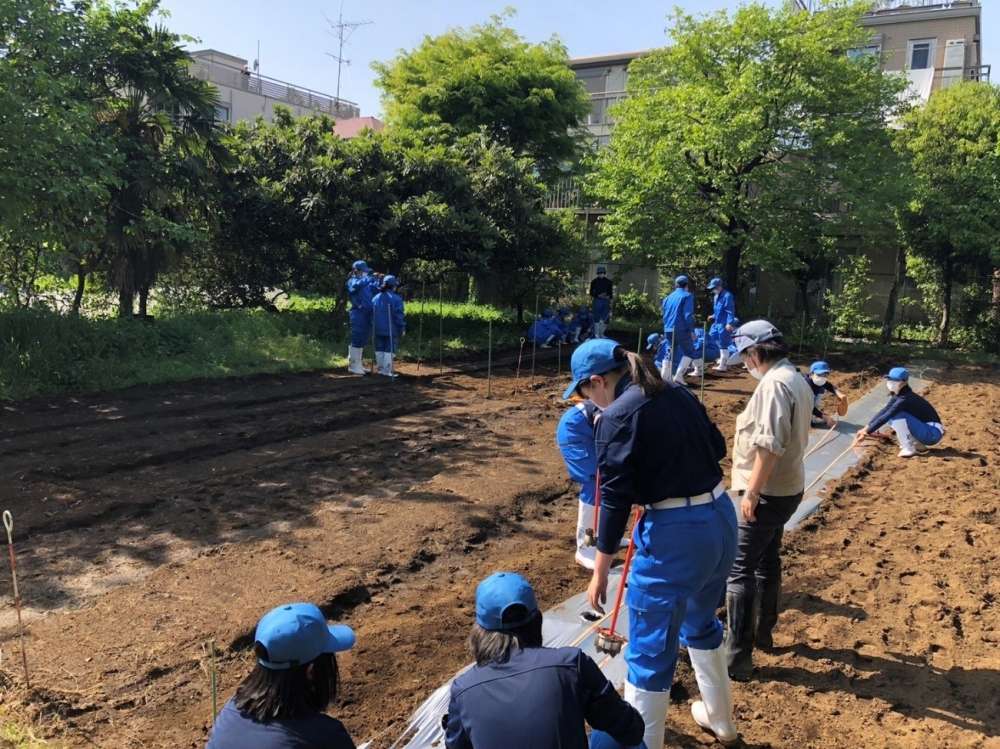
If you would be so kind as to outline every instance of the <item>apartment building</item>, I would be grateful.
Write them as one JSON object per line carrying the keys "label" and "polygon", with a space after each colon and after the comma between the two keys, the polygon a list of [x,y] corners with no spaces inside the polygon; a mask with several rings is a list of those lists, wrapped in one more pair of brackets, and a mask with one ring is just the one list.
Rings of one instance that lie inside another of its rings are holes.
{"label": "apartment building", "polygon": [[217,88],[219,100],[216,109],[216,116],[219,121],[231,123],[263,117],[264,121],[273,121],[274,105],[282,105],[288,108],[297,116],[324,114],[336,120],[356,118],[361,114],[356,103],[264,76],[250,70],[248,60],[212,49],[191,51],[191,75],[211,83]]}

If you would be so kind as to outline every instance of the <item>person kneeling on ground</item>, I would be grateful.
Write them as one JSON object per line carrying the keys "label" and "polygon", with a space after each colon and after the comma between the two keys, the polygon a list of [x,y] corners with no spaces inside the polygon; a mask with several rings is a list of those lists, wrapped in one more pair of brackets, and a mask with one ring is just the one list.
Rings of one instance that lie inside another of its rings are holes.
{"label": "person kneeling on ground", "polygon": [[810,373],[806,378],[810,385],[814,396],[814,404],[811,425],[815,427],[833,427],[837,421],[831,416],[825,414],[822,409],[824,399],[827,394],[832,394],[838,401],[838,413],[842,415],[846,414],[847,400],[846,396],[827,380],[832,368],[824,361],[815,361],[810,368]]}
{"label": "person kneeling on ground", "polygon": [[342,625],[328,625],[319,607],[308,603],[294,603],[277,607],[266,614],[257,625],[254,648],[258,664],[238,687],[234,696],[219,712],[206,749],[354,749],[355,745],[342,723],[324,713],[337,694],[338,671],[335,653],[349,650],[355,644],[355,635],[349,627]]}
{"label": "person kneeling on ground", "polygon": [[908,384],[909,374],[904,367],[893,367],[886,376],[886,385],[891,395],[888,403],[868,424],[857,432],[854,442],[855,446],[867,437],[876,433],[883,425],[888,424],[895,433],[900,447],[899,457],[911,457],[940,442],[945,432],[937,412],[928,401],[913,391]]}
{"label": "person kneeling on ground", "polygon": [[530,584],[519,574],[498,571],[481,582],[476,591],[476,619],[468,642],[476,664],[453,681],[446,723],[446,749],[584,749],[588,744],[584,722],[595,728],[590,745],[606,749],[642,745],[644,725],[640,714],[624,701],[591,658],[575,647],[547,648],[542,646],[542,617]]}

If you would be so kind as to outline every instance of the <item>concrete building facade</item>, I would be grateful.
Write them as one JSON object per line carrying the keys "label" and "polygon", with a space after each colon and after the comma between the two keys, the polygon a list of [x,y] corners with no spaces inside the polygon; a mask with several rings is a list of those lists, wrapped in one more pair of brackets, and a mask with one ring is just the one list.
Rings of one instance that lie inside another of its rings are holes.
{"label": "concrete building facade", "polygon": [[216,118],[221,122],[233,123],[262,117],[265,121],[272,122],[275,104],[285,106],[297,116],[324,114],[336,120],[359,117],[360,111],[356,103],[254,73],[249,69],[248,60],[212,49],[191,51],[191,75],[211,83],[217,90],[219,100],[216,109]]}

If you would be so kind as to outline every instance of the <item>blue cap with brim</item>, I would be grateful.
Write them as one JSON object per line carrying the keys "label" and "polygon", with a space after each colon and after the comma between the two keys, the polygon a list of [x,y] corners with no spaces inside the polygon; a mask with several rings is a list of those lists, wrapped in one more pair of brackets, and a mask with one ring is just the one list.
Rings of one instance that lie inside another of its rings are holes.
{"label": "blue cap with brim", "polygon": [[769,322],[765,320],[754,320],[741,325],[731,336],[739,354],[754,345],[778,338],[782,335],[779,330]]}
{"label": "blue cap with brim", "polygon": [[398,284],[398,279],[393,275],[386,275],[383,280],[383,285],[387,287],[391,287],[395,288]]}
{"label": "blue cap with brim", "polygon": [[571,368],[573,381],[564,392],[563,396],[564,400],[571,398],[579,386],[588,380],[591,376],[604,374],[622,366],[623,362],[614,358],[614,351],[621,345],[611,339],[601,338],[587,340],[574,351],[571,360]]}
{"label": "blue cap with brim", "polygon": [[352,268],[357,271],[368,272],[370,269],[366,262],[362,260],[357,260],[352,264]]}
{"label": "blue cap with brim", "polygon": [[886,379],[894,381],[907,382],[909,378],[909,373],[907,369],[902,367],[895,367],[890,369],[886,376]]}
{"label": "blue cap with brim", "polygon": [[830,373],[831,369],[827,362],[823,361],[817,361],[812,364],[810,368],[810,372],[814,374],[819,374],[821,375]]}
{"label": "blue cap with brim", "polygon": [[675,278],[675,285],[678,287],[687,285],[689,281],[688,277],[685,275],[680,275]]}
{"label": "blue cap with brim", "polygon": [[355,634],[350,627],[343,625],[329,625],[318,607],[310,603],[293,603],[277,607],[266,614],[258,623],[255,634],[255,641],[267,649],[268,660],[258,659],[259,665],[271,670],[286,670],[312,662],[322,654],[346,651],[355,645]]}
{"label": "blue cap with brim", "polygon": [[[476,621],[479,626],[488,631],[500,631],[514,629],[530,622],[538,614],[538,606],[532,587],[525,578],[518,574],[510,572],[497,572],[484,579],[476,588]],[[527,609],[524,619],[504,623],[503,618],[504,612],[516,604]]]}
{"label": "blue cap with brim", "polygon": [[711,290],[718,286],[722,286],[722,281],[720,277],[715,277],[710,280],[707,286],[707,290]]}
{"label": "blue cap with brim", "polygon": [[657,333],[652,333],[647,337],[646,342],[647,346],[646,347],[647,350],[651,350],[658,346],[660,339],[661,334]]}

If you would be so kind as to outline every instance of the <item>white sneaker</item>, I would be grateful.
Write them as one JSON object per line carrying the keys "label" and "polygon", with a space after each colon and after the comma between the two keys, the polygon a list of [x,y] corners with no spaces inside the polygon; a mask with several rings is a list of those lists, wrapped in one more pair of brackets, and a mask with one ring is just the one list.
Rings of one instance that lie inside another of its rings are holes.
{"label": "white sneaker", "polygon": [[898,453],[898,457],[907,458],[912,457],[917,455],[917,451],[913,449],[908,448],[904,448]]}

